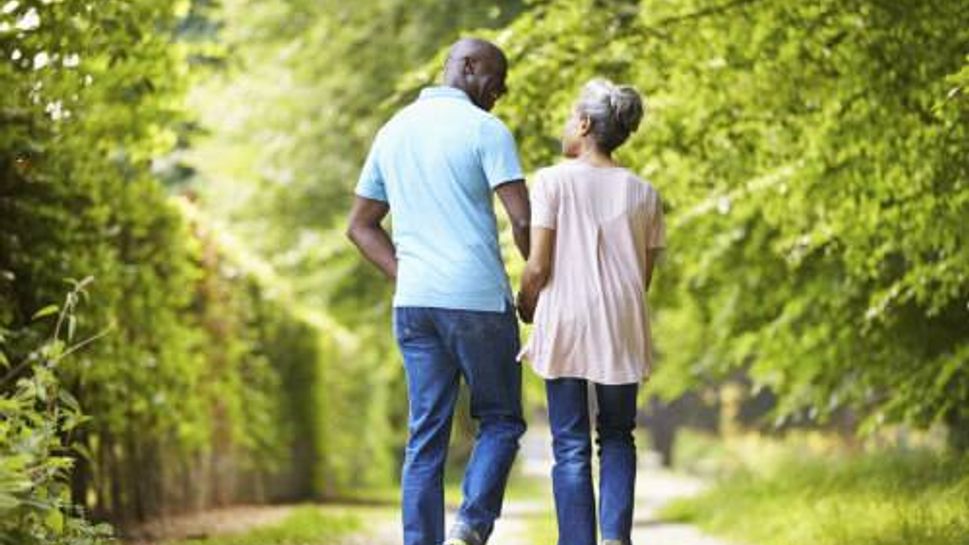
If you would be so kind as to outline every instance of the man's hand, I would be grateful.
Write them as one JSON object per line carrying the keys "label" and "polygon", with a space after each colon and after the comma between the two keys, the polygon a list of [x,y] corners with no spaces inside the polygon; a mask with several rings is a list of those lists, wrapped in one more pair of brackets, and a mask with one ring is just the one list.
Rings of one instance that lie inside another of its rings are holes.
{"label": "man's hand", "polygon": [[522,274],[521,286],[516,303],[520,319],[526,323],[531,323],[538,303],[541,291],[547,283],[551,275],[552,263],[552,255],[555,244],[555,230],[541,227],[533,227],[531,231],[531,247],[529,257]]}
{"label": "man's hand", "polygon": [[520,290],[516,297],[516,307],[519,318],[523,323],[530,324],[534,321],[535,301],[527,301]]}
{"label": "man's hand", "polygon": [[358,248],[367,260],[373,262],[390,280],[395,280],[397,273],[397,261],[393,244],[389,235],[382,227],[381,222],[389,211],[389,205],[384,202],[356,196],[348,221],[346,235]]}

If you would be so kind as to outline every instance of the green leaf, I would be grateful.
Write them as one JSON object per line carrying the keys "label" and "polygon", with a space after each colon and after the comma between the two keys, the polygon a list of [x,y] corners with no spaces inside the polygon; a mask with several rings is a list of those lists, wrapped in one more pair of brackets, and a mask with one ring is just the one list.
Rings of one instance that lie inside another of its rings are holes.
{"label": "green leaf", "polygon": [[56,305],[49,305],[39,310],[33,315],[31,319],[36,320],[48,316],[55,314],[59,311],[59,307]]}
{"label": "green leaf", "polygon": [[45,518],[45,525],[57,535],[61,535],[63,533],[64,525],[64,517],[62,512],[57,509],[52,509],[47,514]]}
{"label": "green leaf", "polygon": [[76,317],[73,315],[69,315],[67,318],[67,339],[69,342],[73,340],[75,334],[76,326]]}
{"label": "green leaf", "polygon": [[64,389],[60,389],[58,392],[58,397],[61,402],[66,406],[71,409],[77,412],[80,412],[81,408],[76,398],[70,393]]}

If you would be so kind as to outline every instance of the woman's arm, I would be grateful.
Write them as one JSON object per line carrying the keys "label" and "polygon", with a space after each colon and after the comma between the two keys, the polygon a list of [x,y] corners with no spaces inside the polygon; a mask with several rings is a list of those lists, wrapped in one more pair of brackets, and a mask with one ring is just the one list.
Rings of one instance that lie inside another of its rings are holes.
{"label": "woman's arm", "polygon": [[517,303],[519,315],[523,322],[531,324],[541,289],[546,285],[551,273],[553,248],[555,244],[555,230],[543,227],[531,227],[530,250],[528,259],[524,269]]}
{"label": "woman's arm", "polygon": [[665,245],[665,225],[663,207],[662,202],[657,193],[653,206],[653,211],[649,225],[647,227],[647,242],[644,285],[644,290],[648,293],[651,285],[654,269],[656,264],[662,261]]}
{"label": "woman's arm", "polygon": [[659,247],[655,248],[648,248],[646,254],[646,260],[644,286],[644,291],[648,293],[651,285],[654,269],[656,264],[662,257],[663,248]]}

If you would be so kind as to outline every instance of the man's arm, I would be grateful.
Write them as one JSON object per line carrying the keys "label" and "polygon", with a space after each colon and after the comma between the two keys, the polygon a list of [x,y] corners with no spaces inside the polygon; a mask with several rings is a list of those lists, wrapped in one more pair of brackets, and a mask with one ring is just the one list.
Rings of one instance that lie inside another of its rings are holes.
{"label": "man's arm", "polygon": [[395,280],[397,273],[397,261],[393,244],[390,237],[381,225],[381,221],[389,212],[389,205],[382,201],[356,196],[348,220],[346,235],[357,247],[363,255],[367,259],[375,265],[391,280]]}
{"label": "man's arm", "polygon": [[517,304],[520,318],[526,323],[531,323],[541,290],[547,283],[552,271],[552,254],[555,243],[555,231],[544,227],[533,227],[531,231],[531,250],[523,274]]}
{"label": "man's arm", "polygon": [[530,243],[529,234],[531,213],[527,187],[523,179],[499,184],[495,189],[508,215],[512,227],[514,241],[523,258],[528,259]]}

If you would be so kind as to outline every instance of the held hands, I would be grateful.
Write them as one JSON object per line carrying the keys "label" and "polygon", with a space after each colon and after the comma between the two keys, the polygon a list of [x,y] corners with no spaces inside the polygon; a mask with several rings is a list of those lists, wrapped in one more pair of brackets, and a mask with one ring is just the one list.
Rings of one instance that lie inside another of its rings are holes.
{"label": "held hands", "polygon": [[519,291],[516,297],[516,307],[519,318],[521,321],[527,324],[531,324],[533,322],[536,300],[529,300],[522,291]]}
{"label": "held hands", "polygon": [[548,282],[552,271],[552,251],[555,239],[555,230],[541,227],[532,227],[530,252],[522,274],[520,289],[516,299],[516,305],[520,319],[527,324],[532,323],[541,292]]}

